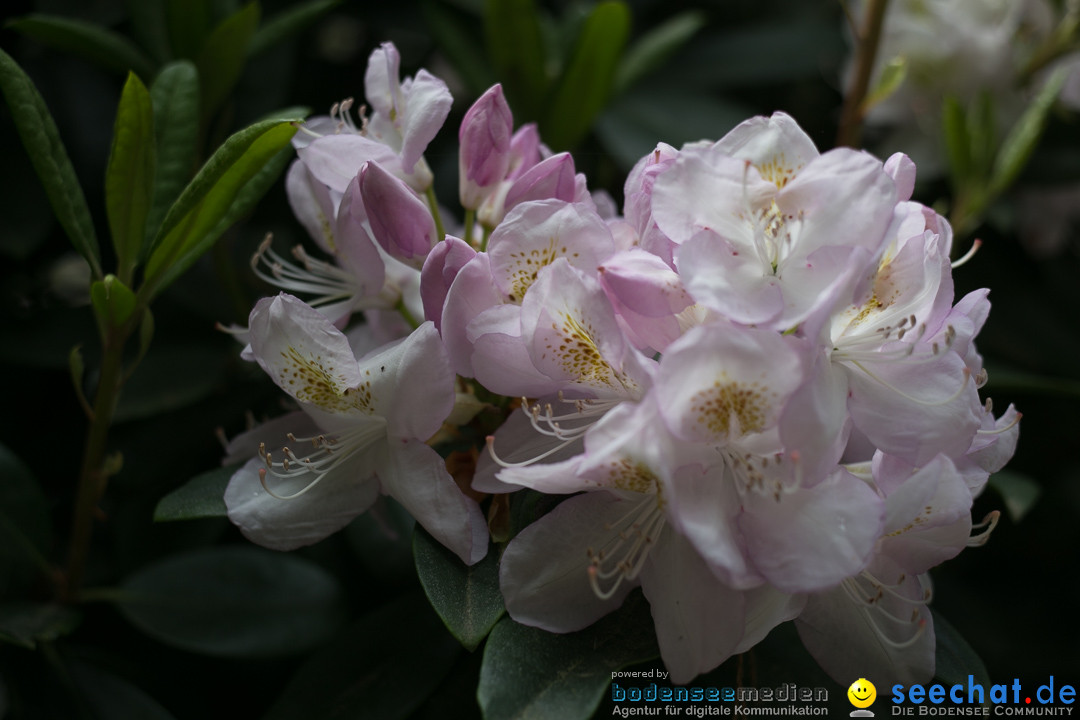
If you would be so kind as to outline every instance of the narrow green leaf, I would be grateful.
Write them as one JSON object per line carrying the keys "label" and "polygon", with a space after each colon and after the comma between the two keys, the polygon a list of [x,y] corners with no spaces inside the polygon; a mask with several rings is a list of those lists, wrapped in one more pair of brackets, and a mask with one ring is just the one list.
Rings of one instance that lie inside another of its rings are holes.
{"label": "narrow green leaf", "polygon": [[0,49],[0,87],[14,119],[18,132],[58,219],[75,248],[89,262],[94,278],[102,277],[98,244],[85,198],[53,120],[43,100],[30,79],[7,53]]}
{"label": "narrow green leaf", "polygon": [[130,73],[122,92],[115,121],[112,145],[105,180],[105,198],[108,221],[117,257],[120,277],[130,280],[146,235],[146,221],[152,200],[156,158],[153,106],[150,93],[134,73]]}
{"label": "narrow green leaf", "polygon": [[194,60],[201,51],[213,23],[212,0],[166,0],[166,27],[168,28],[173,57]]}
{"label": "narrow green leaf", "polygon": [[932,611],[936,646],[936,660],[935,679],[947,686],[955,684],[967,685],[969,675],[974,676],[974,682],[989,687],[992,683],[982,660],[974,650],[960,634],[940,613]]}
{"label": "narrow green leaf", "polygon": [[139,348],[136,363],[140,361],[148,351],[154,335],[155,325],[152,313],[149,308],[145,308],[140,322],[139,333]]}
{"label": "narrow green leaf", "polygon": [[78,56],[111,71],[123,74],[133,72],[143,78],[149,79],[154,76],[155,65],[140,49],[124,36],[97,25],[79,20],[41,14],[33,14],[7,22],[8,26],[55,49]]}
{"label": "narrow green leaf", "polygon": [[317,565],[294,555],[282,554],[248,546],[231,546],[206,549],[173,556],[145,568],[125,581],[119,591],[106,598],[115,601],[125,616],[145,633],[165,643],[194,652],[217,656],[241,658],[278,656],[304,652],[322,643],[336,631],[344,618],[343,593],[336,579]]}
{"label": "narrow green leaf", "polygon": [[171,492],[159,501],[154,511],[153,518],[154,522],[165,522],[220,517],[226,517],[227,511],[223,497],[230,478],[235,472],[238,466],[232,466],[214,469],[196,476],[179,488]]}
{"label": "narrow green leaf", "polygon": [[541,123],[541,134],[547,144],[555,150],[567,150],[576,146],[586,135],[598,113],[603,109],[611,95],[616,70],[629,34],[630,11],[622,0],[606,0],[595,7],[577,39],[571,60],[561,78]]}
{"label": "narrow green leaf", "polygon": [[1038,94],[1006,136],[995,160],[989,183],[991,195],[997,195],[1010,187],[1025,165],[1038,143],[1046,124],[1050,111],[1068,76],[1068,69],[1063,67],[1055,71],[1046,82]]}
{"label": "narrow green leaf", "polygon": [[264,720],[293,720],[297,718],[364,718],[368,720],[404,720],[436,689],[461,655],[461,648],[446,632],[421,595],[411,595],[397,600],[367,615],[336,638],[333,643],[313,656],[294,676]]}
{"label": "narrow green leaf", "polygon": [[951,178],[954,190],[959,191],[968,187],[972,173],[971,148],[971,139],[969,134],[965,108],[955,96],[947,96],[944,101],[942,125]]}
{"label": "narrow green leaf", "polygon": [[484,27],[489,56],[519,122],[539,119],[549,84],[545,71],[545,53],[539,13],[534,0],[485,0]]}
{"label": "narrow green leaf", "polygon": [[206,250],[238,215],[241,208],[246,210],[272,182],[267,168],[276,169],[279,157],[297,130],[290,121],[270,120],[257,123],[236,133],[225,141],[191,181],[171,208],[165,218],[146,265],[144,291],[153,296],[181,274]]}
{"label": "narrow green leaf", "polygon": [[1037,482],[1027,476],[1009,471],[1000,471],[990,476],[989,485],[999,492],[1004,501],[1006,510],[1011,520],[1015,523],[1019,523],[1035,504],[1041,495],[1041,488]]}
{"label": "narrow green leaf", "polygon": [[703,27],[707,19],[703,12],[696,11],[685,11],[671,17],[662,23],[649,30],[628,47],[625,56],[617,68],[614,83],[614,94],[621,94],[644,76],[656,69],[681,47]]}
{"label": "narrow green leaf", "polygon": [[438,0],[424,0],[421,4],[426,26],[440,48],[460,75],[472,94],[479,95],[498,81],[487,57],[483,51],[483,43],[476,29],[476,18],[463,15]]}
{"label": "narrow green leaf", "polygon": [[143,250],[148,250],[150,243],[156,236],[166,212],[176,200],[194,172],[199,112],[199,83],[197,70],[190,61],[182,60],[165,66],[155,80],[150,90],[153,107],[157,157],[153,199],[147,218],[147,235]]}
{"label": "narrow green leaf", "polygon": [[196,60],[201,84],[201,112],[204,119],[211,117],[231,93],[243,70],[248,56],[248,47],[259,23],[260,9],[257,2],[250,2],[239,11],[227,18],[214,28],[206,40]]}
{"label": "narrow green leaf", "polygon": [[508,617],[503,618],[490,634],[485,648],[477,696],[486,719],[537,718],[585,719],[592,715],[611,682],[612,672],[631,664],[646,661],[659,655],[648,603],[640,592],[634,591],[621,608],[590,627],[575,633],[559,635],[518,624]]}
{"label": "narrow green leaf", "polygon": [[91,287],[91,302],[103,329],[119,327],[129,320],[135,308],[136,300],[134,293],[121,281],[116,276],[109,274],[101,281],[94,282]]}
{"label": "narrow green leaf", "polygon": [[342,0],[309,0],[280,12],[265,22],[252,37],[248,49],[248,56],[253,57],[267,51],[290,37],[300,32],[323,16],[336,6],[340,4]]}
{"label": "narrow green leaf", "polygon": [[997,149],[997,127],[993,97],[989,91],[981,91],[969,108],[967,119],[968,129],[971,146],[971,154],[973,173],[978,177],[987,178],[990,174]]}
{"label": "narrow green leaf", "polygon": [[499,587],[498,551],[492,547],[484,559],[472,566],[467,566],[455,555],[430,536],[422,527],[417,526],[413,539],[413,549],[417,572],[428,599],[449,630],[471,652],[481,643],[505,612],[503,600]]}
{"label": "narrow green leaf", "polygon": [[81,350],[81,345],[75,345],[71,350],[69,357],[69,374],[72,381],[73,389],[80,404],[88,418],[92,418],[94,414],[90,403],[84,394],[83,383],[85,372],[85,366]]}
{"label": "narrow green leaf", "polygon": [[906,58],[898,55],[886,63],[882,69],[876,84],[870,90],[862,102],[861,111],[864,115],[871,109],[891,96],[903,83],[906,78],[907,70]]}
{"label": "narrow green leaf", "polygon": [[73,631],[79,624],[81,617],[77,611],[69,607],[51,604],[38,604],[23,602],[13,602],[0,605],[0,641],[6,642],[28,649],[34,649],[39,642],[51,642]]}

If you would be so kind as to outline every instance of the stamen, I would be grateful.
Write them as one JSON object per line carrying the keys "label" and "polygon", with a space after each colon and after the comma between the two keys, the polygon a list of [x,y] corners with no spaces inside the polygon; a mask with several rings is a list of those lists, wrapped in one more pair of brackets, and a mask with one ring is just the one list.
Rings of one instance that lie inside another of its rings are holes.
{"label": "stamen", "polygon": [[[882,643],[894,649],[904,649],[910,647],[918,641],[925,631],[927,623],[921,616],[921,607],[916,607],[909,618],[898,617],[884,608],[881,601],[887,596],[922,607],[929,601],[930,595],[929,591],[924,589],[923,599],[905,598],[897,593],[888,585],[879,581],[868,573],[862,573],[863,577],[871,582],[874,588],[874,595],[867,597],[855,578],[847,578],[840,584],[844,591],[863,615],[869,625]],[[900,626],[908,626],[914,622],[918,622],[914,634],[906,640],[898,641],[889,636],[878,623],[878,618],[885,618]],[[917,576],[917,581],[922,585],[924,576]]]}
{"label": "stamen", "polygon": [[873,379],[899,395],[917,404],[928,407],[937,407],[946,405],[960,397],[965,389],[968,382],[971,378],[971,373],[970,368],[964,367],[963,371],[964,381],[954,394],[938,402],[930,402],[919,399],[904,392],[878,376],[857,361],[852,363]]}
{"label": "stamen", "polygon": [[[991,430],[978,430],[976,434],[987,435],[998,435],[1006,433],[1018,424],[1023,416],[1021,412],[1016,412],[1016,416],[1013,421],[1003,428]],[[991,407],[990,400],[988,397],[987,404],[987,411],[989,412]]]}
{"label": "stamen", "polygon": [[[369,446],[372,442],[385,433],[385,428],[381,422],[365,423],[332,436],[321,435],[313,437],[298,438],[288,433],[289,441],[312,442],[312,453],[301,458],[288,446],[281,448],[282,459],[278,462],[267,449],[265,442],[260,442],[258,452],[266,467],[259,470],[261,484],[270,495],[280,500],[290,500],[301,496],[313,488],[332,471]],[[290,494],[279,494],[270,489],[267,480],[268,473],[281,480],[295,480],[312,474],[314,478],[299,490]]]}
{"label": "stamen", "polygon": [[[602,600],[611,598],[625,580],[634,581],[640,574],[650,551],[666,524],[666,518],[660,506],[656,495],[648,494],[614,525],[605,525],[606,531],[620,528],[613,543],[596,552],[592,547],[585,550],[590,563],[587,569],[590,583],[596,596]],[[615,581],[606,589],[601,588],[601,581],[613,579]],[[620,552],[624,545],[631,541],[629,549]],[[610,561],[614,561],[609,569],[603,567]]]}
{"label": "stamen", "polygon": [[[280,256],[272,247],[272,234],[268,234],[250,261],[252,270],[257,277],[274,286],[294,293],[314,295],[307,303],[313,307],[319,308],[332,303],[351,300],[353,309],[388,309],[397,301],[388,297],[384,289],[375,295],[370,294],[356,276],[335,264],[311,257],[302,246],[293,247],[292,254],[301,265],[295,264]],[[270,272],[262,270],[263,264]]]}
{"label": "stamen", "polygon": [[967,263],[977,252],[983,243],[980,239],[975,239],[973,242],[971,247],[965,255],[951,263],[951,268],[955,269]]}
{"label": "stamen", "polygon": [[995,510],[988,514],[981,523],[972,526],[972,531],[982,531],[971,536],[967,543],[967,547],[980,547],[986,544],[989,539],[991,534],[998,524],[1000,517],[1000,511]]}
{"label": "stamen", "polygon": [[486,446],[490,455],[495,462],[502,467],[507,468],[513,468],[526,467],[533,464],[554,454],[563,449],[578,439],[577,437],[568,439],[560,443],[556,446],[532,458],[523,461],[515,462],[511,462],[505,461],[498,457],[494,449],[495,436],[488,436],[486,439]]}

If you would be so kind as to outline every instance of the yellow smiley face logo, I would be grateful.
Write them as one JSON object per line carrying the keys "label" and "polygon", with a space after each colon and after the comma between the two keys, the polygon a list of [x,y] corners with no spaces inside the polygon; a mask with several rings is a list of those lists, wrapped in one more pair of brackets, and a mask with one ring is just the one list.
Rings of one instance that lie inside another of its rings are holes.
{"label": "yellow smiley face logo", "polygon": [[873,704],[876,698],[876,689],[874,685],[864,678],[860,678],[851,685],[848,689],[848,699],[854,707],[862,709],[866,708]]}

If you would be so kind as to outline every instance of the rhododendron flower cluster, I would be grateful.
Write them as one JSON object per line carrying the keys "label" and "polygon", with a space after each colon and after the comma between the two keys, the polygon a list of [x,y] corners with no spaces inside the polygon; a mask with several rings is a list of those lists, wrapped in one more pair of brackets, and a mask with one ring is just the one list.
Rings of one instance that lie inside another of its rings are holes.
{"label": "rhododendron flower cluster", "polygon": [[[971,501],[1014,452],[1020,415],[1011,406],[998,417],[979,391],[987,377],[973,342],[989,313],[986,289],[954,298],[951,227],[936,211],[911,200],[917,168],[904,154],[885,160],[845,147],[821,153],[791,117],[782,113],[747,120],[716,142],[657,146],[628,173],[621,213],[608,198],[591,194],[569,155],[548,152],[531,124],[518,129],[498,85],[466,112],[459,134],[461,222],[449,219],[436,202],[423,152],[446,119],[452,101],[445,85],[426,72],[399,81],[397,52],[389,43],[373,53],[366,78],[368,113],[353,121],[349,101],[303,126],[286,186],[294,211],[327,259],[298,248],[294,264],[265,245],[254,264],[283,293],[260,301],[251,313],[246,351],[296,403],[298,411],[233,440],[230,456],[251,458],[234,476],[225,495],[231,519],[255,542],[283,550],[311,543],[341,528],[385,493],[399,500],[431,534],[470,565],[489,552],[488,528],[476,498],[527,488],[566,499],[497,549],[506,608],[515,621],[561,634],[585,628],[614,609],[638,586],[650,604],[661,654],[674,682],[684,683],[755,645],[780,623],[793,620],[807,649],[835,678],[874,677],[876,682],[926,683],[935,671],[929,569],[986,539],[997,516],[973,526]],[[432,444],[469,423],[481,403],[502,411],[505,420],[482,448],[469,489],[457,485]],[[354,314],[367,320],[346,334]]]}

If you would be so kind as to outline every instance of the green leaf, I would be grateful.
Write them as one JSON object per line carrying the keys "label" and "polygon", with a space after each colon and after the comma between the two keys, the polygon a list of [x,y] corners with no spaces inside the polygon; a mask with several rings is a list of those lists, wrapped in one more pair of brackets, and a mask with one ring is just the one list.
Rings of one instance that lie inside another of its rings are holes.
{"label": "green leaf", "polygon": [[545,54],[539,13],[534,0],[485,0],[484,27],[489,57],[503,86],[518,122],[538,120],[548,89],[548,79],[545,72]]}
{"label": "green leaf", "polygon": [[259,23],[260,9],[257,2],[250,2],[239,11],[224,20],[211,32],[196,60],[201,82],[201,112],[204,119],[211,117],[231,93],[243,70],[248,57],[248,47]]}
{"label": "green leaf", "polygon": [[671,17],[645,33],[630,46],[616,71],[614,86],[614,94],[621,94],[644,76],[661,66],[674,52],[680,48],[705,25],[707,18],[701,11],[685,11]]}
{"label": "green leaf", "polygon": [[154,510],[153,518],[154,522],[165,522],[208,518],[223,517],[227,516],[227,509],[223,498],[228,482],[239,466],[217,468],[201,474],[193,478],[161,499]]}
{"label": "green leaf", "polygon": [[992,683],[984,664],[977,654],[952,625],[946,621],[940,613],[932,611],[936,644],[936,662],[935,679],[947,686],[955,684],[967,685],[969,675],[974,675],[974,682],[989,687]]}
{"label": "green leaf", "polygon": [[79,20],[41,14],[33,14],[7,22],[8,26],[55,49],[70,53],[111,71],[123,74],[133,72],[143,78],[149,79],[154,76],[155,65],[140,49],[124,36],[97,25]]}
{"label": "green leaf", "polygon": [[121,281],[115,275],[109,274],[103,280],[94,282],[91,286],[91,301],[103,330],[118,327],[126,323],[133,313],[136,303],[136,298],[133,292]]}
{"label": "green leaf", "polygon": [[[256,123],[234,134],[223,143],[183,191],[166,216],[146,266],[144,291],[152,296],[181,274],[210,247],[231,222],[252,206],[273,181],[267,168],[280,170],[285,165],[277,156],[287,147],[296,130],[290,121],[270,120]],[[282,163],[280,168],[273,162]]]}
{"label": "green leaf", "polygon": [[336,6],[340,4],[341,0],[309,0],[280,12],[265,22],[252,37],[248,49],[248,56],[253,57],[269,50],[290,37],[300,32],[323,16]]}
{"label": "green leaf", "polygon": [[877,82],[873,88],[868,92],[861,105],[861,112],[864,116],[875,106],[888,98],[902,85],[907,73],[907,65],[906,58],[898,55],[886,63],[879,74]]}
{"label": "green leaf", "polygon": [[622,0],[606,0],[595,7],[579,35],[570,61],[558,84],[541,125],[541,133],[548,145],[555,150],[566,150],[575,147],[586,135],[598,113],[603,109],[611,95],[616,70],[629,34],[630,11]]}
{"label": "green leaf", "polygon": [[156,236],[167,210],[176,200],[194,172],[199,112],[199,83],[197,70],[191,62],[184,60],[169,64],[162,69],[150,89],[153,108],[157,160],[152,203],[147,216],[145,249],[149,249],[150,243]]}
{"label": "green leaf", "polygon": [[999,492],[1003,499],[1007,513],[1014,523],[1019,523],[1035,504],[1041,495],[1042,490],[1038,483],[1027,476],[1009,471],[999,471],[989,477],[989,485]]}
{"label": "green leaf", "polygon": [[140,371],[128,380],[115,410],[114,421],[118,423],[148,418],[189,406],[211,394],[223,381],[227,361],[217,347],[175,343],[154,346],[142,360]]}
{"label": "green leaf", "polygon": [[621,608],[590,627],[575,633],[560,635],[521,625],[506,616],[495,626],[486,644],[477,695],[486,720],[533,717],[570,719],[591,717],[611,682],[612,672],[631,664],[657,657],[659,653],[648,604],[641,593],[636,591],[628,597]]}
{"label": "green leaf", "polygon": [[981,91],[969,108],[967,119],[973,172],[977,177],[987,178],[991,171],[997,149],[997,128],[993,98],[988,91]]}
{"label": "green leaf", "polygon": [[486,557],[472,566],[467,566],[457,557],[418,525],[413,537],[413,551],[419,579],[430,602],[452,634],[470,651],[478,647],[505,612],[503,600],[499,587],[499,566],[497,549],[491,546]]}
{"label": "green leaf", "polygon": [[368,720],[396,720],[406,718],[433,692],[461,654],[460,646],[447,634],[421,595],[412,595],[398,600],[366,616],[338,636],[334,643],[317,653],[297,672],[264,720],[293,720],[297,718],[364,718]]}
{"label": "green leaf", "polygon": [[944,101],[942,125],[951,178],[954,189],[959,192],[968,187],[972,173],[971,144],[965,108],[955,96],[947,96]]}
{"label": "green leaf", "polygon": [[102,277],[98,244],[85,198],[51,115],[40,95],[29,78],[8,54],[0,49],[0,87],[14,119],[18,132],[58,219],[75,248],[89,262],[94,278]]}
{"label": "green leaf", "polygon": [[997,195],[1010,187],[1025,165],[1038,143],[1046,124],[1050,111],[1068,76],[1068,68],[1061,67],[1056,70],[1045,83],[1035,98],[1006,136],[995,160],[989,183],[991,195]]}
{"label": "green leaf", "polygon": [[147,693],[127,680],[97,667],[80,662],[70,662],[67,667],[71,679],[91,710],[96,720],[129,720],[135,718],[139,720],[171,720],[175,718]]}
{"label": "green leaf", "polygon": [[81,618],[80,613],[69,607],[53,604],[37,604],[25,602],[12,602],[0,605],[0,641],[6,642],[28,649],[34,649],[38,643],[49,643],[72,632],[79,625]]}
{"label": "green leaf", "polygon": [[338,628],[344,614],[342,591],[336,579],[320,567],[297,556],[273,552],[249,546],[229,546],[201,550],[169,557],[129,577],[112,597],[128,620],[148,635],[170,645],[203,654],[239,658],[279,656],[305,652],[327,640]]}
{"label": "green leaf", "polygon": [[152,200],[156,158],[153,105],[150,94],[136,75],[131,72],[123,89],[116,116],[111,150],[105,178],[105,198],[108,221],[117,258],[120,276],[129,279],[137,262],[146,234],[146,221]]}

